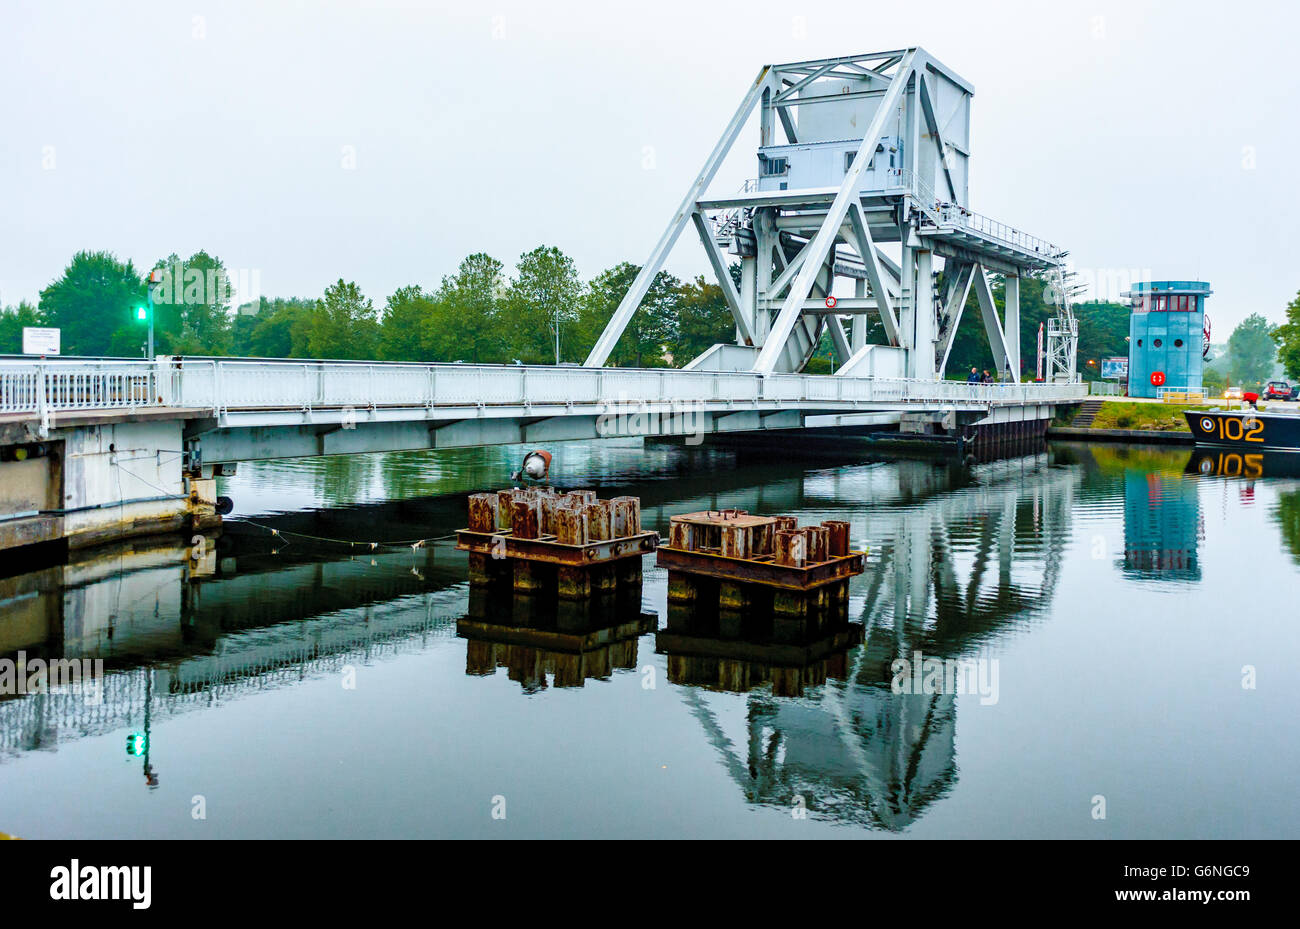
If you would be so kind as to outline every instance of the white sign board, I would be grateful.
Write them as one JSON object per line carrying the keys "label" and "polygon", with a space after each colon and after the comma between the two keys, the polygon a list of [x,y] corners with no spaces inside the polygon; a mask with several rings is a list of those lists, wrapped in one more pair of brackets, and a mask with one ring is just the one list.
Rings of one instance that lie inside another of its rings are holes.
{"label": "white sign board", "polygon": [[60,335],[62,331],[58,328],[36,327],[23,327],[23,353],[34,355],[60,355]]}

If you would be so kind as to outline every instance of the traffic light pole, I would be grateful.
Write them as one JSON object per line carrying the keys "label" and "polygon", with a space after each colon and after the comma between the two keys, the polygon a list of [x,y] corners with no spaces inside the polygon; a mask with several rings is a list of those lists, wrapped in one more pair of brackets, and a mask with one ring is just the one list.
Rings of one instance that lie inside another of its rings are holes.
{"label": "traffic light pole", "polygon": [[153,289],[152,282],[146,286],[148,302],[148,332],[147,355],[148,360],[153,361],[155,357],[154,348],[154,316]]}

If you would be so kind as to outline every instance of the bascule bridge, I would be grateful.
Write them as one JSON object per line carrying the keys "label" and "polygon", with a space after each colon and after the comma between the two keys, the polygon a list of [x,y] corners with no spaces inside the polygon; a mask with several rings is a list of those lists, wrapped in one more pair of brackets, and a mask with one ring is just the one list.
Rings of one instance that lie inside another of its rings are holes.
{"label": "bascule bridge", "polygon": [[[827,332],[841,361],[838,377],[941,379],[969,294],[974,291],[993,356],[989,367],[1003,380],[1018,380],[1021,369],[1019,299],[1021,277],[1031,273],[1060,274],[1065,253],[1054,245],[971,210],[970,188],[972,85],[921,48],[765,66],[760,70],[585,364],[603,366],[684,229],[693,225],[735,320],[736,344],[718,344],[688,365],[695,369],[753,371],[762,375],[802,371]],[[708,189],[756,110],[759,115],[754,177],[737,193],[715,196]],[[999,317],[989,275],[1003,275],[1006,309]],[[738,287],[727,268],[736,259],[741,267]]]}
{"label": "bascule bridge", "polygon": [[[50,542],[87,547],[122,536],[168,531],[216,519],[215,477],[254,459],[631,437],[684,436],[862,427],[869,418],[907,430],[992,442],[1042,435],[1059,406],[1077,403],[1086,392],[1073,371],[1077,325],[1070,313],[1061,249],[973,211],[969,192],[971,85],[920,48],[762,67],[583,366],[466,365],[448,363],[170,357],[123,359],[0,358],[0,550]],[[605,363],[686,226],[695,228],[735,321],[735,342],[715,345],[681,369],[608,368]],[[1048,383],[1020,383],[1020,280],[1032,273],[1050,276],[1062,310],[1048,328]],[[944,379],[954,336],[973,290],[1000,383],[974,384]],[[756,112],[755,178],[738,193],[716,196],[708,188]],[[805,371],[823,336],[829,338],[841,363],[833,377]],[[989,275],[1002,275],[1006,300],[999,314]]]}

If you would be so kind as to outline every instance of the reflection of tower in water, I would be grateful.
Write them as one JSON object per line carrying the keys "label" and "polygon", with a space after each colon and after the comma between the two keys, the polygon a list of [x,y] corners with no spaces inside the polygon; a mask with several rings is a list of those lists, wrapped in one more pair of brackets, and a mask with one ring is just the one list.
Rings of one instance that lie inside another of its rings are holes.
{"label": "reflection of tower in water", "polygon": [[[893,661],[920,652],[929,659],[977,657],[982,644],[1042,611],[1051,602],[1067,537],[1077,469],[1051,468],[1043,456],[991,467],[951,491],[956,479],[932,486],[941,472],[928,463],[899,462],[875,473],[870,511],[854,516],[854,539],[870,537],[873,547],[862,590],[855,586],[850,627],[860,623],[865,642],[815,650],[815,636],[800,643],[808,651],[803,664],[765,660],[754,649],[768,645],[739,629],[730,653],[716,640],[709,661],[661,632],[657,647],[669,655],[670,680],[683,686],[680,692],[748,801],[797,816],[805,808],[810,817],[893,831],[903,831],[955,785],[957,697],[952,693],[896,693],[891,686]],[[748,691],[744,733],[724,722],[732,716],[717,691]],[[894,488],[882,487],[879,476],[893,474]],[[848,485],[835,498],[851,499]]]}
{"label": "reflection of tower in water", "polygon": [[1204,528],[1196,482],[1177,472],[1126,469],[1124,473],[1125,506],[1124,511],[1125,555],[1124,570],[1140,574],[1156,574],[1165,578],[1199,580],[1201,575],[1197,554],[1199,540],[1203,538]]}

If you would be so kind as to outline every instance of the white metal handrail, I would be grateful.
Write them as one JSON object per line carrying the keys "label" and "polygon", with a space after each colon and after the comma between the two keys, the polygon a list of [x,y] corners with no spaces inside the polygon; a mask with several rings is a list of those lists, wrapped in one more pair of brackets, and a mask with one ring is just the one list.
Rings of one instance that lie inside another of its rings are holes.
{"label": "white metal handrail", "polygon": [[12,362],[0,363],[0,413],[134,408],[159,405],[161,401],[157,381],[158,366],[155,362],[141,361],[68,361]]}
{"label": "white metal handrail", "polygon": [[983,237],[1055,260],[1061,254],[1061,250],[1048,241],[1032,235],[939,197],[929,182],[911,170],[905,169],[896,169],[902,186],[910,188],[918,195],[917,200],[938,224],[963,228],[977,233]]}
{"label": "white metal handrail", "polygon": [[787,374],[763,376],[747,371],[723,371],[532,366],[228,359],[181,359],[164,357],[155,362],[117,361],[17,362],[0,364],[0,413],[44,413],[50,411],[170,406],[225,411],[308,411],[325,409],[534,407],[589,407],[631,403],[704,404],[724,408],[736,404],[788,405],[792,408],[838,408],[856,403],[900,402],[905,405],[956,403],[995,404],[1069,401],[1083,395],[1085,388],[1067,384],[970,384],[958,381]]}

